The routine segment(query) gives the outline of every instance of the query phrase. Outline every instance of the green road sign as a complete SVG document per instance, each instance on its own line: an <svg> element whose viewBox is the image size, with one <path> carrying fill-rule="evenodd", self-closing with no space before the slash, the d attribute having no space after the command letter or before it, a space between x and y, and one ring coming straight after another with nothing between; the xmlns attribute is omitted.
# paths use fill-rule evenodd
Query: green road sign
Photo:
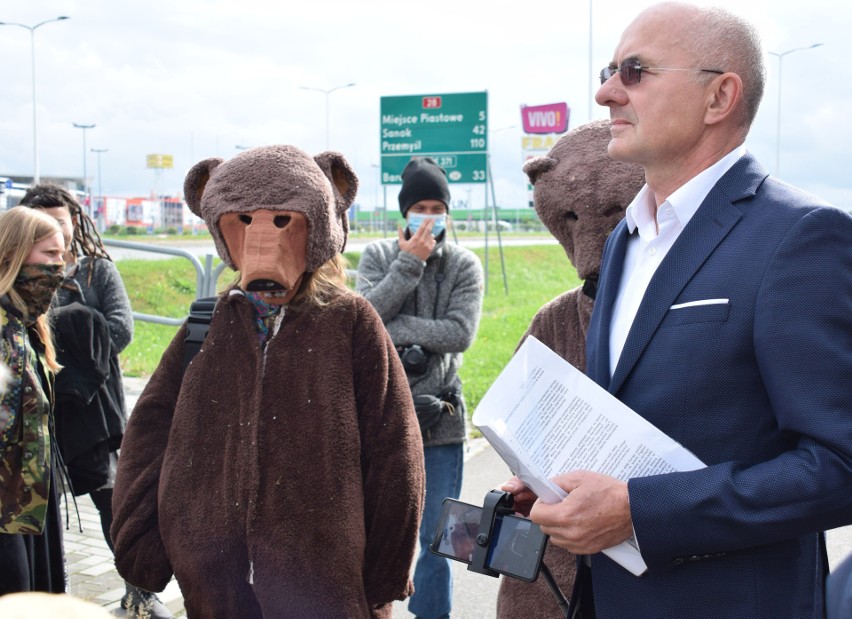
<svg viewBox="0 0 852 619"><path fill-rule="evenodd" d="M401 172L412 157L430 156L446 169L449 183L486 183L487 155L487 92L461 93L381 97L380 125L381 177L382 184L401 184Z"/></svg>

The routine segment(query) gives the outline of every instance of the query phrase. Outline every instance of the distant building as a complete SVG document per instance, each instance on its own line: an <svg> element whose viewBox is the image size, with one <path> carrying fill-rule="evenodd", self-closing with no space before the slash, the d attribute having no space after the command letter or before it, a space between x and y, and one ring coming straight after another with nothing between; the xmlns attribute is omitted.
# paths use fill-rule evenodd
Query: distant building
<svg viewBox="0 0 852 619"><path fill-rule="evenodd" d="M147 198L135 197L91 196L92 205L88 203L81 179L69 178L42 177L40 182L57 184L68 190L76 197L87 213L97 223L99 231L104 232L113 226L141 228L150 233L164 229L173 229L181 234L184 230L200 231L207 230L203 220L192 214L182 197L168 196L151 196ZM32 177L10 176L0 176L0 210L6 210L18 205L32 182Z"/></svg>

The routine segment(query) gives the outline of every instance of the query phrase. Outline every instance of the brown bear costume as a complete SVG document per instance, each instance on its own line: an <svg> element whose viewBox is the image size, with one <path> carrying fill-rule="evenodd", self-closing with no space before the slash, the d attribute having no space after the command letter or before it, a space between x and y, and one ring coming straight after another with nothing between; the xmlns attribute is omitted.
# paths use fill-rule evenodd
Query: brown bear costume
<svg viewBox="0 0 852 619"><path fill-rule="evenodd" d="M533 335L578 369L585 371L585 339L594 304L594 297L604 243L615 226L623 217L626 208L644 184L644 174L641 167L612 160L606 152L610 138L610 122L606 120L582 125L561 137L547 155L529 160L523 168L534 188L534 206L541 220L562 246L584 284L555 298L538 311L521 342L529 335ZM498 594L497 617L503 619L550 619L562 617L563 613L542 577L532 584L504 576ZM570 598L575 574L575 555L549 543L543 559L565 595Z"/></svg>
<svg viewBox="0 0 852 619"><path fill-rule="evenodd" d="M187 175L184 192L191 210L206 221L223 260L240 273L240 283L220 295L204 344L183 374L185 325L171 342L132 413L122 447L114 495L113 537L117 570L128 581L150 591L161 591L175 573L190 617L391 617L392 600L403 599L413 591L409 575L417 537L424 484L422 443L404 370L380 319L369 303L339 284L329 284L334 273L342 273L338 256L349 232L346 214L358 188L356 176L340 153L324 153L313 158L291 145L250 149L225 162L212 158L196 164Z"/></svg>

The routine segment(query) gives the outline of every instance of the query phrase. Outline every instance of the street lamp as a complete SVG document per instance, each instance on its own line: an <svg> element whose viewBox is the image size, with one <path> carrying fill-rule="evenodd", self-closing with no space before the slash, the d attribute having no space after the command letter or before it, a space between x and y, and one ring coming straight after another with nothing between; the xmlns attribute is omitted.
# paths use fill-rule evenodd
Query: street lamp
<svg viewBox="0 0 852 619"><path fill-rule="evenodd" d="M593 51L593 11L592 0L589 0L589 8L588 41L589 46L588 51L589 74L588 83L588 121L591 122L593 118L594 85Z"/></svg>
<svg viewBox="0 0 852 619"><path fill-rule="evenodd" d="M768 53L778 57L778 92L777 115L776 142L776 156L775 175L780 177L780 146L781 124L782 82L782 63L784 56L796 52L815 48L824 45L821 43L816 43L811 45L792 49L779 53L768 51Z"/></svg>
<svg viewBox="0 0 852 619"><path fill-rule="evenodd" d="M21 27L30 31L31 39L31 64L32 86L33 126L33 141L34 161L33 184L39 184L40 178L38 148L37 109L35 57L35 30L41 26L52 22L70 19L66 16L60 16L55 18L43 21L32 26L19 23L7 22L0 22L0 26L8 25Z"/></svg>
<svg viewBox="0 0 852 619"><path fill-rule="evenodd" d="M87 213L91 218L91 201L88 187L87 166L86 130L93 128L97 125L93 124L89 124L73 123L74 128L82 129L83 137L83 185L87 206Z"/></svg>
<svg viewBox="0 0 852 619"><path fill-rule="evenodd" d="M375 216L379 206L379 187L381 183L381 166L378 164L371 164L371 168L376 168L376 182L374 196L374 204L371 210L370 221L370 227L372 233L374 231L375 223Z"/></svg>
<svg viewBox="0 0 852 619"><path fill-rule="evenodd" d="M98 231L103 233L104 225L104 216L106 213L106 208L102 188L101 161L101 154L109 151L106 149L93 148L89 150L97 154L98 193L101 207L97 212L97 217Z"/></svg>
<svg viewBox="0 0 852 619"><path fill-rule="evenodd" d="M325 94L326 100L325 113L326 111L326 149L329 149L330 124L329 119L330 115L329 110L329 97L332 92L345 88L351 87L356 85L355 82L343 85L337 86L330 89L324 89L302 86L300 86L301 89L315 91Z"/></svg>

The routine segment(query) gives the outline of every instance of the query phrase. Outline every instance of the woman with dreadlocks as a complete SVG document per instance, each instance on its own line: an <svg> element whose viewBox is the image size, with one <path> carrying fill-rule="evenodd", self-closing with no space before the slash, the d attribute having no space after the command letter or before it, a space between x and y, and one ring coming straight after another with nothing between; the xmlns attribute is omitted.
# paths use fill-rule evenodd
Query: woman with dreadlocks
<svg viewBox="0 0 852 619"><path fill-rule="evenodd" d="M98 511L107 544L113 549L109 531L112 520L112 497L118 452L127 418L118 356L132 339L134 326L130 302L119 273L103 245L94 223L71 194L62 187L51 184L39 184L29 188L20 204L41 210L60 222L66 242L66 267L65 279L54 301L54 325L58 358L64 369L57 377L56 420L60 448L68 470L74 495L89 494ZM155 619L172 617L167 608L151 593L128 585L121 605L132 613L143 608Z"/></svg>

